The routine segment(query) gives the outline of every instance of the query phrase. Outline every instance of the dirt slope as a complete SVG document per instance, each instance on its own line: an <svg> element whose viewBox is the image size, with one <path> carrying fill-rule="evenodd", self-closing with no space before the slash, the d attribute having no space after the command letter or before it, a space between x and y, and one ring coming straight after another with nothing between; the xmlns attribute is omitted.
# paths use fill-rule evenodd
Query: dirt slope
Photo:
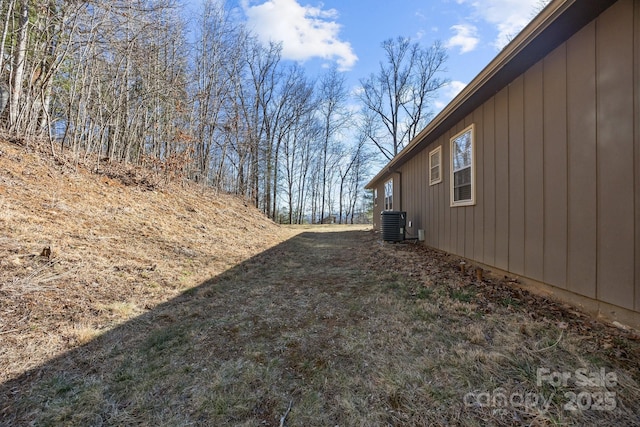
<svg viewBox="0 0 640 427"><path fill-rule="evenodd" d="M192 185L168 184L149 172L124 168L101 166L100 173L93 173L86 167L75 165L71 159L54 158L46 153L45 147L0 138L0 367L0 383L103 332L168 300L185 290L290 237L292 232L276 225L238 198L212 192Z"/></svg>

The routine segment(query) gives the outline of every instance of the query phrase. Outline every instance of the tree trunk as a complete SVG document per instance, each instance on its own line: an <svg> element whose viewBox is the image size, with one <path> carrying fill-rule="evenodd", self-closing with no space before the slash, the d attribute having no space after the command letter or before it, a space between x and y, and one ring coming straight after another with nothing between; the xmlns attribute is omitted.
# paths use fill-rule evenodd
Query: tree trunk
<svg viewBox="0 0 640 427"><path fill-rule="evenodd" d="M2 31L2 35L0 41L0 71L4 69L4 64L6 44L6 40L8 35L9 27L10 22L13 11L15 0L10 0L7 5L7 11L4 17L4 25ZM5 2L0 2L0 11L2 11Z"/></svg>
<svg viewBox="0 0 640 427"><path fill-rule="evenodd" d="M24 74L26 63L27 40L28 36L29 10L28 0L22 0L20 16L20 24L18 36L18 44L14 55L13 74L13 78L10 92L9 121L9 128L13 131L17 130L17 125L19 104L23 89Z"/></svg>

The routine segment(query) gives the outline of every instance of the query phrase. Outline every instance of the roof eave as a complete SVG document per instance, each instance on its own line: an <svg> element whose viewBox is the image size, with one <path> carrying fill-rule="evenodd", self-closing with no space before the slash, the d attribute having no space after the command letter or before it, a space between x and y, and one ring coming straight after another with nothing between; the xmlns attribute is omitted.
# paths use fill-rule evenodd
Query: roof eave
<svg viewBox="0 0 640 427"><path fill-rule="evenodd" d="M555 0L539 13L466 87L393 159L365 186L366 190L374 188L377 182L383 179L405 163L414 151L422 149L443 134L452 120L457 121L466 114L463 107L473 101L472 106L479 105L497 93L498 89L492 91L493 87L506 86L510 81L537 61L597 16L617 0L593 0L589 1L569 0ZM508 67L523 55L529 56L518 66ZM568 9L572 9L572 14L567 14ZM455 114L461 110L463 114Z"/></svg>

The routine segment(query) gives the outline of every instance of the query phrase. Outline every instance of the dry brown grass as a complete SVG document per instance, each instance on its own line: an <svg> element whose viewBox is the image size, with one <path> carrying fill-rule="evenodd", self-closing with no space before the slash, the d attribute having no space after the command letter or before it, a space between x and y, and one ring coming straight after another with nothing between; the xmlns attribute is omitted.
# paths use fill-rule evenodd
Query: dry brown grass
<svg viewBox="0 0 640 427"><path fill-rule="evenodd" d="M85 341L86 333L79 334L79 325L85 330L105 331L178 295L183 291L288 238L292 233L275 225L237 198L204 190L200 187L155 181L156 187L152 191L148 179L132 179L132 169L119 170L103 165L103 173L95 174L65 158L54 159L42 153L35 142L26 147L24 140L15 145L0 139L0 367L0 381L5 381ZM51 249L50 256L40 256L46 247Z"/></svg>
<svg viewBox="0 0 640 427"><path fill-rule="evenodd" d="M274 226L234 199L219 199L184 188L153 192L103 183L91 176L50 169L57 181L71 180L91 203L71 200L73 192L58 190L53 206L65 206L74 216L52 215L38 227L15 219L44 217L40 207L46 192L20 174L0 172L0 202L11 209L0 215L7 256L3 256L0 361L6 367L0 388L0 425L50 425L277 426L291 403L287 426L472 425L637 425L640 421L640 347L636 333L616 330L566 307L515 288L504 278L477 283L472 272L460 273L457 258L411 244L382 244L375 233L358 228L321 226L291 228ZM537 368L575 374L576 370L615 372L616 385L586 387L571 381L557 387L536 383ZM615 393L615 410L608 410L565 411L571 393ZM1 145L0 171L4 171L8 156L32 156L15 147ZM501 396L530 396L526 404L502 404ZM45 259L34 255L46 244L53 244L55 257ZM548 406L532 405L532 396L550 398ZM106 195L102 204L89 195L93 189ZM230 234L228 224L236 224L240 229Z"/></svg>

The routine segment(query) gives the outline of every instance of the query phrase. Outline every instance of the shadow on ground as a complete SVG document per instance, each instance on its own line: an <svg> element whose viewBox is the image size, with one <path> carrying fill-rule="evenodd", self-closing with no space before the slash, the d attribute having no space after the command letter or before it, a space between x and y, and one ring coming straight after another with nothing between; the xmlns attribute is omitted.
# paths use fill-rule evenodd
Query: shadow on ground
<svg viewBox="0 0 640 427"><path fill-rule="evenodd" d="M372 278L364 266L357 266L356 248L369 233L362 231L303 233L248 260L142 315L67 353L0 386L0 424L5 426L48 425L278 425L290 402L295 401L297 406L307 405L311 416L321 417L324 401L317 396L322 386L316 372L327 368L341 358L349 366L351 358L348 350L337 345L338 327L357 324L366 314L358 304L349 301Z"/></svg>

